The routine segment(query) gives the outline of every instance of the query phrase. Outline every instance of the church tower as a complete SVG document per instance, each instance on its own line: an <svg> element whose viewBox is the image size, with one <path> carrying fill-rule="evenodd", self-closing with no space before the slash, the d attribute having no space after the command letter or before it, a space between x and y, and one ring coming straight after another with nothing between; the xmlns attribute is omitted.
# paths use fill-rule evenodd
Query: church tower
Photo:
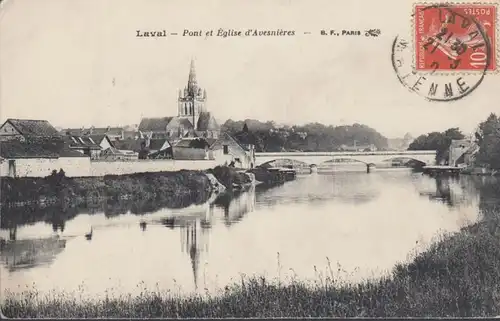
<svg viewBox="0 0 500 321"><path fill-rule="evenodd" d="M198 85L196 77L196 72L194 62L194 60L191 60L190 71L189 70L188 82L183 91L179 90L178 105L178 117L188 119L196 130L197 125L199 117L201 113L206 111L206 107L205 107L207 95L205 90L204 90Z"/></svg>

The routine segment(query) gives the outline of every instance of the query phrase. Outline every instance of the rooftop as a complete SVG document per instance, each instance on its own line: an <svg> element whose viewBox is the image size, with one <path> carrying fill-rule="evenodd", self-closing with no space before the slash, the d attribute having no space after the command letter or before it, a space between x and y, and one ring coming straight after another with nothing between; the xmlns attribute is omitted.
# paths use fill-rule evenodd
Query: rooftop
<svg viewBox="0 0 500 321"><path fill-rule="evenodd" d="M51 140L45 140L22 142L15 140L0 142L0 156L5 159L26 158L48 158L71 157L85 157L82 153L71 150L65 142L61 139L53 139Z"/></svg>
<svg viewBox="0 0 500 321"><path fill-rule="evenodd" d="M47 137L60 136L59 132L46 120L17 119L7 119L5 123L9 123L15 128L23 135L28 136L40 136Z"/></svg>

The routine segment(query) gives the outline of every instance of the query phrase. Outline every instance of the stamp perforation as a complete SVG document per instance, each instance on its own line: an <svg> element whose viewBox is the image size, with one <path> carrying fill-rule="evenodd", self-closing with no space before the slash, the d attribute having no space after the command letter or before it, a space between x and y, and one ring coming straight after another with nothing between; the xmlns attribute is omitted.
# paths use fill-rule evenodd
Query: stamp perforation
<svg viewBox="0 0 500 321"><path fill-rule="evenodd" d="M412 60L412 67L413 71L422 75L430 75L430 74L447 76L464 75L477 75L483 73L487 75L498 74L500 70L498 65L500 61L500 26L499 28L500 15L499 11L500 3L496 1L464 1L430 2L425 1L421 2L417 2L413 3L411 19L411 23L410 38L413 51ZM494 17L495 21L495 53L496 65L494 70L489 70L485 71L483 70L473 71L467 70L459 71L429 71L417 70L416 65L416 42L415 35L416 21L415 19L417 6L431 6L433 5L451 5L449 6L458 5L476 5L495 6L495 13L496 17Z"/></svg>

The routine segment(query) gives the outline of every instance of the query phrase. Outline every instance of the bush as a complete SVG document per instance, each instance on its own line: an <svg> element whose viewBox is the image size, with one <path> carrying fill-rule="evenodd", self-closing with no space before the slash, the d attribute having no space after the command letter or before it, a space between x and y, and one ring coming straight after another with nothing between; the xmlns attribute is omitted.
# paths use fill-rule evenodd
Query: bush
<svg viewBox="0 0 500 321"><path fill-rule="evenodd" d="M226 166L218 166L213 169L208 170L207 172L213 174L217 179L221 183L228 189L230 190L233 188L233 184L240 185L251 183L250 177L244 173L238 171L233 168Z"/></svg>

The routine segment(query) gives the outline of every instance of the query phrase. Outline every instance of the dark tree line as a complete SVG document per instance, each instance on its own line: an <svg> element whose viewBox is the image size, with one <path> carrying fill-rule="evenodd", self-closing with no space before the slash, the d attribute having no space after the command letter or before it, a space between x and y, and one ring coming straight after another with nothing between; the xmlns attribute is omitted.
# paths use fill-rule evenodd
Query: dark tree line
<svg viewBox="0 0 500 321"><path fill-rule="evenodd" d="M387 138L368 126L360 124L356 124L345 126L328 126L318 123L312 123L301 126L277 126L273 121L261 122L257 120L248 119L244 121L237 121L229 120L222 126L222 130L229 133L243 143L255 145L258 152L302 151L312 152L319 151L333 151L342 150L342 145L353 146L361 146L373 145L380 150L388 149L388 143Z"/></svg>
<svg viewBox="0 0 500 321"><path fill-rule="evenodd" d="M475 134L475 142L478 147L478 151L475 157L475 165L478 166L498 170L500 169L500 118L492 112L487 119L479 124L478 129ZM452 140L457 140L464 139L464 136L458 128L451 128L443 132L433 132L417 137L410 145L408 150L437 150L436 161L439 163L445 163L448 161L449 149Z"/></svg>
<svg viewBox="0 0 500 321"><path fill-rule="evenodd" d="M448 161L449 149L452 140L458 140L466 138L461 131L457 128L450 128L443 132L433 132L419 136L409 145L408 150L437 150L436 161L439 165L441 163L445 163Z"/></svg>
<svg viewBox="0 0 500 321"><path fill-rule="evenodd" d="M500 170L500 117L493 113L483 122L479 124L479 128L475 135L476 137L476 141L479 147L479 151L476 157L476 161L477 165L497 170Z"/></svg>

